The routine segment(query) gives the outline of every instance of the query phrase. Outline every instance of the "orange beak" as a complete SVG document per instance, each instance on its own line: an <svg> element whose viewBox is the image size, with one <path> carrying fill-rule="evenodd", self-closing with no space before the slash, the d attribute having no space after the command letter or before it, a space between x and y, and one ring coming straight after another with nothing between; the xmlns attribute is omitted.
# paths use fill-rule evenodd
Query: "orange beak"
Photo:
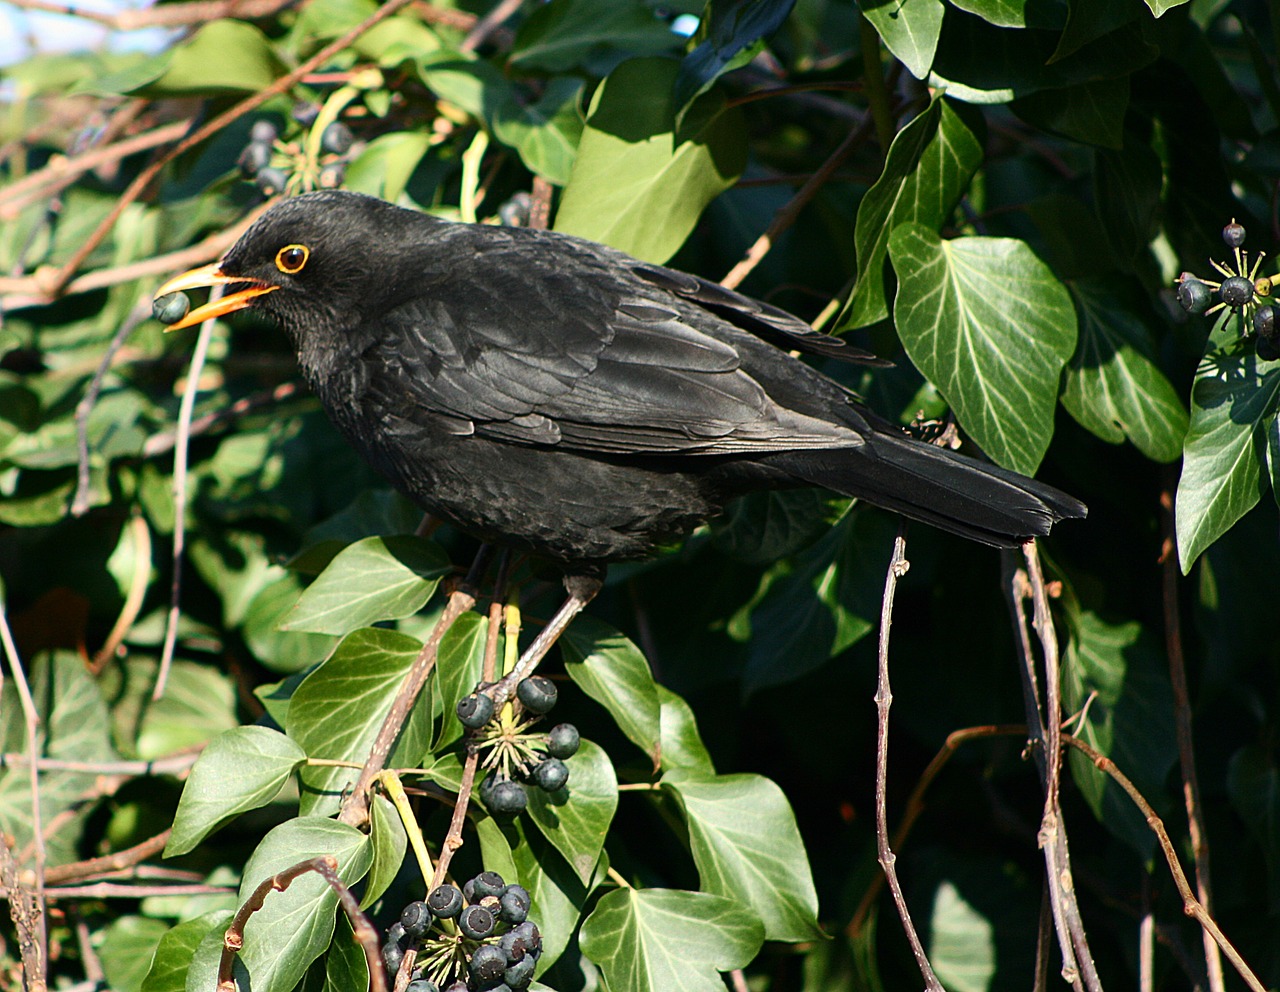
<svg viewBox="0 0 1280 992"><path fill-rule="evenodd" d="M169 280L156 291L155 298L186 290L222 285L252 283L248 288L229 294L192 310L182 319L166 327L167 331L180 329L245 308L250 305L255 298L275 290L277 286L223 274L216 263L187 271Z"/></svg>

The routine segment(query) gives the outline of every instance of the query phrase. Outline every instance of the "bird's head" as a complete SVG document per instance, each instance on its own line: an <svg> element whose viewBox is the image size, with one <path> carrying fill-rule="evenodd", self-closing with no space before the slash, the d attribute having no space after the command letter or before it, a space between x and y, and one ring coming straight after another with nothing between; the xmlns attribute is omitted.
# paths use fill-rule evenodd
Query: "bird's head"
<svg viewBox="0 0 1280 992"><path fill-rule="evenodd" d="M191 311L168 328L174 330L247 308L272 316L295 336L353 327L384 304L392 305L403 291L398 270L405 246L423 243L441 223L425 214L400 208L376 198L345 191L320 191L282 200L254 223L220 261L178 275L161 286L155 296L224 284L231 291Z"/></svg>

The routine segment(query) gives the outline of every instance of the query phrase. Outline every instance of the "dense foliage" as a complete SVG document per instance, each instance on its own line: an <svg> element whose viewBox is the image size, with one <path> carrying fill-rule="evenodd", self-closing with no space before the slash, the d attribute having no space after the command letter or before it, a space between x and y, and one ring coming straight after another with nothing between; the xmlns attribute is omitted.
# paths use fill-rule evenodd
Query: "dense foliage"
<svg viewBox="0 0 1280 992"><path fill-rule="evenodd" d="M365 823L337 816L398 689L478 546L446 525L424 538L419 514L360 463L301 386L284 336L246 317L165 336L150 296L168 275L215 260L268 198L338 184L458 220L543 223L741 287L895 362L891 369L821 362L883 415L932 429L953 419L970 450L1059 486L1090 504L1088 521L1064 524L1040 548L1059 641L1065 729L1112 759L1163 819L1194 888L1197 866L1215 920L1264 983L1280 983L1280 726L1274 610L1280 429L1268 252L1280 242L1279 24L1262 0L710 0L557 0L517 3L343 0L212 2L97 15L110 43L72 56L33 53L4 70L0 177L0 547L5 665L0 714L0 874L15 915L0 944L0 985L19 987L35 961L55 986L157 992L214 988L224 930L263 880L326 855L381 935L421 908L465 772L466 733L455 707L476 688L487 649L509 659L564 595L537 563L510 562L505 610L489 608L497 567L440 644L438 663L396 743ZM474 957L532 919L540 930L536 981L554 989L719 990L728 971L739 988L837 990L919 987L921 979L875 858L876 636L896 520L813 490L747 500L655 561L619 567L543 668L559 689L555 713L529 733L572 722L583 738L570 755L516 816L491 816L478 785L450 874L459 887L496 871L518 905L465 945L475 985L505 966ZM1021 988L1062 966L1044 896L1042 746L1028 747L1022 659L1024 560L912 526L892 624L888 807L907 905L942 985L958 990ZM1169 988L1239 986L1235 971L1208 955L1143 814L1106 774L1076 750L1065 764L1061 812L1085 934L1103 983ZM249 917L234 974L255 992L366 988L370 972L333 886L307 871ZM149 52L121 42L154 25L172 34Z"/></svg>

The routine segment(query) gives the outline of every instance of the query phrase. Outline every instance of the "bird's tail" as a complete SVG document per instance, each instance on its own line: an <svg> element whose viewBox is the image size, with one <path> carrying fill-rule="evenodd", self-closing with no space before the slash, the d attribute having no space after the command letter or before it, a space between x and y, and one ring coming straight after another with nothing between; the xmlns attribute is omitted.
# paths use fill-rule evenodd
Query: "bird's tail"
<svg viewBox="0 0 1280 992"><path fill-rule="evenodd" d="M867 443L858 447L786 453L778 466L806 482L848 495L972 540L998 547L1016 547L1028 538L1046 535L1058 520L1086 517L1087 506L1064 492L1016 473L906 436L877 432L867 437Z"/></svg>

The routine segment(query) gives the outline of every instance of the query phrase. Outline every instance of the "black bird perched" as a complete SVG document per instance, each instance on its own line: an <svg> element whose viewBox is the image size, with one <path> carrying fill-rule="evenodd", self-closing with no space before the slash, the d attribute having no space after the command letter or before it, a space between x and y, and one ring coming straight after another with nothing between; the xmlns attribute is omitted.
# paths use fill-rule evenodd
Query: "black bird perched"
<svg viewBox="0 0 1280 992"><path fill-rule="evenodd" d="M162 286L157 296L220 283L242 288L187 314L174 328L247 307L274 317L291 337L304 375L335 425L369 462L418 505L480 538L550 559L571 575L598 575L606 562L644 556L718 512L727 499L753 491L811 485L850 495L985 544L1010 547L1047 532L1058 519L1085 517L1085 505L1050 486L918 440L866 410L845 388L788 354L787 350L870 359L787 313L686 273L648 264L599 244L551 231L451 223L352 192L322 191L284 200L261 217L218 263L180 275Z"/></svg>

